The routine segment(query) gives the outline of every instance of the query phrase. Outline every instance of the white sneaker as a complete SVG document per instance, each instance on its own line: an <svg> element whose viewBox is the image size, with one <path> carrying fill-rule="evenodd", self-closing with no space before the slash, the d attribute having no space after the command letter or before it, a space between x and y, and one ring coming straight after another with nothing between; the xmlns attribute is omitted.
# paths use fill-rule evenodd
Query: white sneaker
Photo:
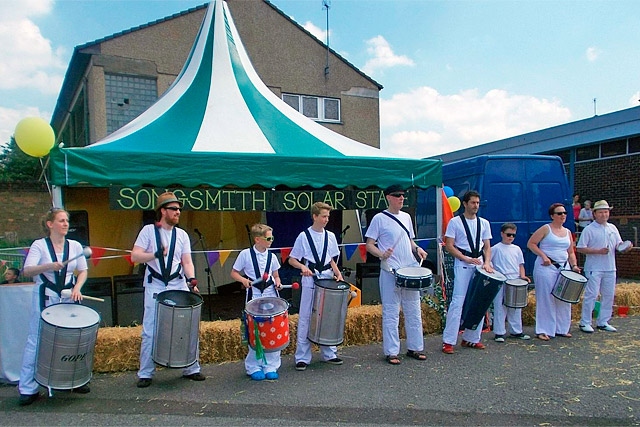
<svg viewBox="0 0 640 427"><path fill-rule="evenodd" d="M607 324L601 326L597 326L597 329L600 330L610 332L617 332L617 329L607 323Z"/></svg>
<svg viewBox="0 0 640 427"><path fill-rule="evenodd" d="M589 333L593 333L594 331L593 327L590 325L579 325L579 327L582 332Z"/></svg>

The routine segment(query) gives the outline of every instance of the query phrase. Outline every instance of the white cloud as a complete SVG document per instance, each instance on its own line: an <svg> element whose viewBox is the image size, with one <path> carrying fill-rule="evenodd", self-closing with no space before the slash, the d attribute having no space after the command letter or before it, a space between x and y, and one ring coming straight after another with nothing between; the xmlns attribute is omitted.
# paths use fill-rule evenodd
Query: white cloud
<svg viewBox="0 0 640 427"><path fill-rule="evenodd" d="M414 66L415 64L413 60L406 56L402 55L396 55L393 51L390 45L383 36L379 35L366 41L368 54L373 57L368 60L362 68L363 72L369 75L374 75L379 71L383 71L388 68L399 66Z"/></svg>
<svg viewBox="0 0 640 427"><path fill-rule="evenodd" d="M41 117L48 122L50 119L50 113L41 111L35 107L27 107L20 109L15 109L0 107L0 147L6 144L10 141L10 137L13 135L15 127L20 120L26 117Z"/></svg>
<svg viewBox="0 0 640 427"><path fill-rule="evenodd" d="M636 91L629 99L629 103L628 101L630 107L636 107L640 105L640 91Z"/></svg>
<svg viewBox="0 0 640 427"><path fill-rule="evenodd" d="M596 47L591 47L587 48L586 53L587 60L590 62L593 62L597 60L602 52L601 50Z"/></svg>
<svg viewBox="0 0 640 427"><path fill-rule="evenodd" d="M318 39L326 44L327 40L327 31L320 28L315 25L310 21L307 21L306 23L301 26ZM331 31L329 31L329 36L331 33Z"/></svg>
<svg viewBox="0 0 640 427"><path fill-rule="evenodd" d="M513 94L495 88L482 95L478 90L473 89L450 95L441 94L435 89L424 86L407 93L396 94L390 99L380 101L381 119L381 143L384 150L403 157L426 157L453 151L537 130L567 122L571 117L570 111L556 100L539 99L531 96Z"/></svg>

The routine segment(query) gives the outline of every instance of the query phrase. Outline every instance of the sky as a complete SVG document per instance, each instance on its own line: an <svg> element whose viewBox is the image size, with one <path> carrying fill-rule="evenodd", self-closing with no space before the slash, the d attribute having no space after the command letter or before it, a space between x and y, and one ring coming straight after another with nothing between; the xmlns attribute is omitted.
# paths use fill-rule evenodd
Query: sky
<svg viewBox="0 0 640 427"><path fill-rule="evenodd" d="M383 86L380 97L381 149L398 157L428 157L640 105L640 39L638 32L640 1L634 0L544 0L331 0L328 13L329 29L327 34L327 12L322 0L270 0L282 11L324 42L328 37L330 47ZM0 144L7 143L20 119L30 116L39 116L49 121L74 47L171 15L206 2L199 0L0 0Z"/></svg>

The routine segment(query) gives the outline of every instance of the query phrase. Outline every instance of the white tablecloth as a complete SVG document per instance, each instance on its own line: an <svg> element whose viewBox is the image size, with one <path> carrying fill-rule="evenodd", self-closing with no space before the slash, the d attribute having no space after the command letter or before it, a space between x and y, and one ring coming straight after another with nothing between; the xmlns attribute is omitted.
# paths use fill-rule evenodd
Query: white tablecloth
<svg viewBox="0 0 640 427"><path fill-rule="evenodd" d="M31 314L31 302L34 283L17 285L0 285L0 382L18 383L24 347L26 342Z"/></svg>

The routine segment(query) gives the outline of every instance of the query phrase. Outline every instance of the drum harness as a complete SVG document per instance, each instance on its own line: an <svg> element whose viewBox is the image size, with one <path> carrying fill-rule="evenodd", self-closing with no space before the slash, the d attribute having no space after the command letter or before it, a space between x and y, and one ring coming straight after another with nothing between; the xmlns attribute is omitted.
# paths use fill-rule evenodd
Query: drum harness
<svg viewBox="0 0 640 427"><path fill-rule="evenodd" d="M469 251L456 247L463 255L473 258L478 258L480 255L480 240L481 224L480 217L476 215L476 235L475 244L474 244L469 227L463 213L459 215L459 216L465 231L468 243L471 251Z"/></svg>
<svg viewBox="0 0 640 427"><path fill-rule="evenodd" d="M71 282L65 284L64 281L66 277L68 264L65 264L62 270L53 272L55 280L55 283L50 281L43 273L39 275L42 282L39 288L40 302L40 307L41 311L45 308L45 304L48 299L45 293L45 288L48 288L56 293L61 299L61 293L63 289L69 289L73 288L75 278L72 274ZM51 239L48 237L45 239L49 252L51 258L53 262L56 262L57 258ZM65 239L62 262L67 261L69 256L69 241Z"/></svg>
<svg viewBox="0 0 640 427"><path fill-rule="evenodd" d="M158 226L154 226L154 230L155 234L157 251L155 256L158 260L161 272L161 274L154 270L148 263L147 266L149 272L148 279L148 283L152 283L152 278L158 279L164 283L166 288L170 281L176 278L182 278L181 274L181 264L179 263L176 271L172 275L171 272L176 243L176 230L174 226L172 230L171 241L169 246L168 261L168 265L165 266L164 257L162 253L162 243Z"/></svg>
<svg viewBox="0 0 640 427"><path fill-rule="evenodd" d="M315 263L307 259L307 265L310 270L316 271L320 274L323 272L332 268L330 262L324 265L324 261L326 258L328 247L328 232L324 229L324 243L323 247L322 258L318 257L318 253L310 233L308 229L305 229L304 232L306 236L311 250L314 258Z"/></svg>
<svg viewBox="0 0 640 427"><path fill-rule="evenodd" d="M253 247L250 248L250 253L254 270L255 278L256 279L263 277L263 274L269 274L271 262L272 262L272 253L267 250L267 259L264 272L265 273L261 274L257 260L257 256L255 251ZM270 276L268 280L262 280L252 285L259 289L262 293L268 287L274 284L273 280ZM249 292L249 290L246 291Z"/></svg>

